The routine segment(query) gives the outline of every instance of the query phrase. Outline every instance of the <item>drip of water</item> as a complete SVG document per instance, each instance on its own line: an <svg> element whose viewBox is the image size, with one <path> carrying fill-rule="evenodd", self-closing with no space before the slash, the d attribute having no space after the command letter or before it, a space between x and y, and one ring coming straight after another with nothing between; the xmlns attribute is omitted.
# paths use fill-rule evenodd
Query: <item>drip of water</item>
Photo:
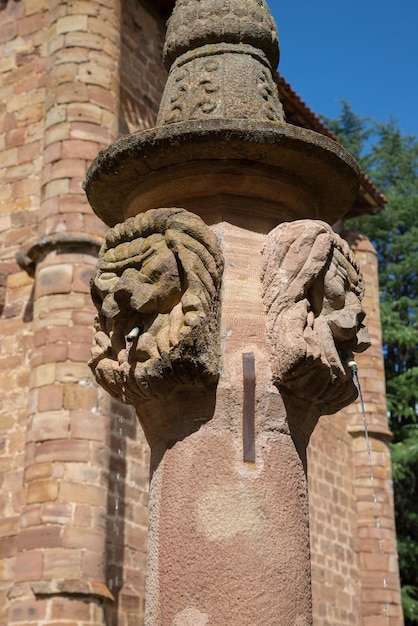
<svg viewBox="0 0 418 626"><path fill-rule="evenodd" d="M121 475L118 470L115 477L115 498L113 522L113 532L115 539L113 543L112 560L115 571L115 579L110 579L109 584L111 590L118 588L119 584L118 567L116 551L117 547L116 538L118 538L120 533L120 525L119 514L121 486ZM140 328L134 327L125 338L126 349L122 369L122 402L126 404L126 386L129 374L129 355L135 341L138 337L140 333ZM118 443L117 456L120 460L123 455L122 443L123 435L123 419L120 415L118 418Z"/></svg>
<svg viewBox="0 0 418 626"><path fill-rule="evenodd" d="M369 436L366 415L364 402L358 375L358 368L357 364L354 360L350 360L348 366L352 371L354 383L356 387L361 408L365 436L366 448L369 464L369 471L370 481L372 488L372 500L374 505L378 506L378 501L375 486L375 480L372 460L372 456ZM383 558L384 554L383 545L383 541L380 533L381 523L379 516L376 513L375 518L375 526L378 532L378 548L380 557ZM387 619L387 624L389 624L390 610L390 605L386 601L384 609L384 614ZM382 579L383 588L386 590L388 587L387 579L385 574L383 574Z"/></svg>
<svg viewBox="0 0 418 626"><path fill-rule="evenodd" d="M118 557L117 553L118 545L118 538L120 534L120 527L121 521L119 516L121 497L121 474L118 470L115 475L115 487L113 521L113 532L114 540L113 538L112 556L111 560L114 573L114 578L111 578L109 582L110 590L117 589L119 585L118 566ZM118 447L116 453L118 458L121 458L123 454L122 444L123 438L123 417L118 415ZM119 461L117 461L118 465L119 468Z"/></svg>

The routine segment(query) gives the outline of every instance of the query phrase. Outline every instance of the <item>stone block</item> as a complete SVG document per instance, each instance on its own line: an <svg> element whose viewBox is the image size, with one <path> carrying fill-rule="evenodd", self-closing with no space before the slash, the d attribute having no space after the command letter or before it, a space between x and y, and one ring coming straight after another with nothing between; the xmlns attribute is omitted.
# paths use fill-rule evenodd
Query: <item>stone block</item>
<svg viewBox="0 0 418 626"><path fill-rule="evenodd" d="M102 108L95 104L87 103L80 103L76 102L68 105L67 110L67 119L72 122L76 121L81 123L81 121L93 124L102 124Z"/></svg>
<svg viewBox="0 0 418 626"><path fill-rule="evenodd" d="M71 285L73 277L73 269L71 264L63 264L50 267L44 267L39 270L37 284L37 296L39 297L52 294L56 294L69 293L71 290Z"/></svg>
<svg viewBox="0 0 418 626"><path fill-rule="evenodd" d="M11 149L15 148L19 146L23 146L25 142L26 130L25 128L16 128L7 132L5 138L5 145L6 149Z"/></svg>
<svg viewBox="0 0 418 626"><path fill-rule="evenodd" d="M37 462L51 462L55 461L64 462L87 462L90 457L89 442L78 440L63 439L65 440L57 440L47 441L37 445L36 448L35 457ZM60 488L60 495L61 493L61 486Z"/></svg>
<svg viewBox="0 0 418 626"><path fill-rule="evenodd" d="M44 148L43 156L45 164L46 163L48 163L56 161L60 158L61 152L61 142L57 142L49 145Z"/></svg>
<svg viewBox="0 0 418 626"><path fill-rule="evenodd" d="M34 376L34 387L41 387L46 385L50 385L54 383L56 379L56 367L55 363L45 363L35 368L33 372Z"/></svg>
<svg viewBox="0 0 418 626"><path fill-rule="evenodd" d="M38 413L33 418L30 430L30 441L40 442L48 440L63 439L67 438L69 436L70 426L70 417L68 412L62 411L52 411L50 412Z"/></svg>
<svg viewBox="0 0 418 626"><path fill-rule="evenodd" d="M90 624L91 620L90 607L91 601L88 597L84 600L80 597L66 597L57 598L56 597L51 609L51 618L61 624L63 619L64 620L68 619L69 614L73 618L74 622L78 624L82 621L84 623Z"/></svg>
<svg viewBox="0 0 418 626"><path fill-rule="evenodd" d="M90 441L93 440L103 442L107 440L108 419L100 414L95 414L91 411L79 410L72 413L71 428L71 436L75 438L86 439Z"/></svg>
<svg viewBox="0 0 418 626"><path fill-rule="evenodd" d="M20 524L21 528L26 528L34 526L39 526L41 522L41 505L38 503L30 505L27 504L24 510L21 515L20 520Z"/></svg>
<svg viewBox="0 0 418 626"><path fill-rule="evenodd" d="M42 576L42 551L31 550L16 554L15 577L16 582L21 582L35 580L39 580Z"/></svg>
<svg viewBox="0 0 418 626"><path fill-rule="evenodd" d="M26 0L25 5L25 12L26 16L29 16L33 14L45 11L48 9L48 0Z"/></svg>
<svg viewBox="0 0 418 626"><path fill-rule="evenodd" d="M18 25L18 33L20 37L24 37L31 34L41 31L47 26L47 19L48 17L46 12L39 12L27 16L19 20Z"/></svg>
<svg viewBox="0 0 418 626"><path fill-rule="evenodd" d="M99 582L103 581L104 577L105 561L105 555L102 551L101 553L94 552L90 551L83 551L82 556L82 561L81 566L82 576L89 580Z"/></svg>
<svg viewBox="0 0 418 626"><path fill-rule="evenodd" d="M65 34L69 32L76 31L87 31L88 19L87 15L68 15L63 17L58 18L56 25L56 30L57 34Z"/></svg>
<svg viewBox="0 0 418 626"><path fill-rule="evenodd" d="M0 537L8 537L17 534L19 521L19 517L9 517L4 519L0 519Z"/></svg>
<svg viewBox="0 0 418 626"><path fill-rule="evenodd" d="M0 538L0 560L11 557L15 556L16 550L16 544L17 544L15 536L6 537Z"/></svg>
<svg viewBox="0 0 418 626"><path fill-rule="evenodd" d="M90 357L90 346L85 344L76 343L72 344L68 347L68 360L87 362Z"/></svg>
<svg viewBox="0 0 418 626"><path fill-rule="evenodd" d="M96 141L105 144L111 143L112 137L108 129L98 124L81 121L71 122L71 138L92 141ZM85 175L85 170L82 174Z"/></svg>
<svg viewBox="0 0 418 626"><path fill-rule="evenodd" d="M91 485L83 485L76 483L62 481L60 484L59 493L59 502L74 502L82 504L87 504L93 506L104 506L106 501L106 491L102 488Z"/></svg>
<svg viewBox="0 0 418 626"><path fill-rule="evenodd" d="M63 179L52 180L46 183L44 191L44 198L48 199L55 196L65 196L70 190L70 183L69 179L65 178Z"/></svg>
<svg viewBox="0 0 418 626"><path fill-rule="evenodd" d="M67 579L77 579L80 577L81 565L81 554L79 550L73 549L55 548L44 552L44 556L43 575L44 579L64 578Z"/></svg>
<svg viewBox="0 0 418 626"><path fill-rule="evenodd" d="M63 529L62 542L62 547L86 549L103 556L105 548L105 537L103 532L92 530L81 527L69 526Z"/></svg>
<svg viewBox="0 0 418 626"><path fill-rule="evenodd" d="M81 177L85 175L86 167L86 161L83 159L62 159L53 164L51 171L51 178L55 179L66 178Z"/></svg>
<svg viewBox="0 0 418 626"><path fill-rule="evenodd" d="M10 624L21 623L21 626L29 626L32 624L41 624L46 618L48 606L48 600L32 599L23 599L18 602L20 603L12 603L10 609Z"/></svg>
<svg viewBox="0 0 418 626"><path fill-rule="evenodd" d="M72 508L71 504L67 503L55 502L47 502L42 505L41 519L43 523L50 524L59 524L64 525L68 524L71 520L72 516Z"/></svg>
<svg viewBox="0 0 418 626"><path fill-rule="evenodd" d="M94 85L88 86L89 101L102 107L106 108L115 113L116 113L116 98L106 89L100 86Z"/></svg>
<svg viewBox="0 0 418 626"><path fill-rule="evenodd" d="M20 531L17 539L17 543L19 551L52 548L59 547L61 541L62 527L49 525L47 526L35 527L23 530Z"/></svg>
<svg viewBox="0 0 418 626"><path fill-rule="evenodd" d="M97 142L80 140L78 139L72 139L64 142L62 146L62 158L83 158L88 160L92 160L96 157L99 150L99 145Z"/></svg>
<svg viewBox="0 0 418 626"><path fill-rule="evenodd" d="M57 104L68 103L72 102L75 100L78 102L89 102L89 95L88 90L86 85L82 83L65 83L58 86L55 91L55 96Z"/></svg>
<svg viewBox="0 0 418 626"><path fill-rule="evenodd" d="M97 404L97 390L92 385L90 386L81 385L77 383L66 383L64 391L64 409L70 410L85 409L91 409Z"/></svg>
<svg viewBox="0 0 418 626"><path fill-rule="evenodd" d="M25 473L25 481L27 482L36 481L42 479L50 478L52 474L52 463L37 463L26 468Z"/></svg>
<svg viewBox="0 0 418 626"><path fill-rule="evenodd" d="M54 385L49 385L46 387L40 387L37 391L37 407L39 412L48 411L55 411L61 409L63 405L64 393L64 389L63 385L56 384Z"/></svg>
<svg viewBox="0 0 418 626"><path fill-rule="evenodd" d="M47 345L42 349L41 354L42 361L45 363L52 363L63 362L67 360L68 356L68 346L65 344L54 344L50 345Z"/></svg>
<svg viewBox="0 0 418 626"><path fill-rule="evenodd" d="M56 500L58 495L58 481L50 479L48 480L39 480L31 482L27 486L27 491L26 500L28 504L35 503L39 503L43 502Z"/></svg>

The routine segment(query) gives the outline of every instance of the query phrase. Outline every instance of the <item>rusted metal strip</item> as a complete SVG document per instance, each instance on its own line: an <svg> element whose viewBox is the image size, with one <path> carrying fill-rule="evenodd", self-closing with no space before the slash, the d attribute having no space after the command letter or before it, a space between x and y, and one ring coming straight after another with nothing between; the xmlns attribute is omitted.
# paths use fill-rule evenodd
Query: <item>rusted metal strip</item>
<svg viewBox="0 0 418 626"><path fill-rule="evenodd" d="M243 353L243 378L244 388L243 411L243 454L244 462L255 463L255 382L255 358L253 353Z"/></svg>

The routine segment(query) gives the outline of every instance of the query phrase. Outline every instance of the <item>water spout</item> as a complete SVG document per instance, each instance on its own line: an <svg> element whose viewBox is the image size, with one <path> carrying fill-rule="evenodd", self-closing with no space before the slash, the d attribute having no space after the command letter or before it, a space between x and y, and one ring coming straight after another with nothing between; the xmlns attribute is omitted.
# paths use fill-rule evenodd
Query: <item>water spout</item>
<svg viewBox="0 0 418 626"><path fill-rule="evenodd" d="M140 333L140 327L135 327L125 336L125 344L126 348L124 361L123 364L123 376L122 395L122 399L123 403L126 403L126 384L128 379L129 369L129 355L133 345L135 341L138 337Z"/></svg>
<svg viewBox="0 0 418 626"><path fill-rule="evenodd" d="M140 331L139 327L134 327L128 334L125 339L127 344L132 344L138 337L140 333Z"/></svg>

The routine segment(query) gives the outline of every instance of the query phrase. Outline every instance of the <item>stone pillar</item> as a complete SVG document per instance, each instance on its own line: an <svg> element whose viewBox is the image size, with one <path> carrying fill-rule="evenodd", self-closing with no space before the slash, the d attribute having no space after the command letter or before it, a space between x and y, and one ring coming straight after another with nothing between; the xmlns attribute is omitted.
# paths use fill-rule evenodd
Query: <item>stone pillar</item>
<svg viewBox="0 0 418 626"><path fill-rule="evenodd" d="M123 138L100 155L88 171L85 187L93 209L110 226L93 279L92 294L98 313L91 367L98 382L113 396L133 405L152 449L146 614L146 626L197 626L211 623L228 626L308 626L312 624L307 491L305 468L306 444L320 413L335 413L357 395L345 353L367 348L360 302L363 291L361 273L348 247L329 227L344 213L358 192L357 168L351 156L331 140L285 124L272 73L278 58L277 30L264 0L217 2L202 0L178 0L168 26L165 55L169 76L156 128Z"/></svg>
<svg viewBox="0 0 418 626"><path fill-rule="evenodd" d="M355 493L357 501L358 530L362 596L362 612L366 623L372 623L376 620L387 620L388 624L399 626L403 625L396 541L396 531L393 512L394 508L389 444L391 440L391 433L388 427L383 354L381 350L382 334L380 318L378 264L376 252L368 238L355 232L347 232L342 235L347 239L355 253L367 278L366 292L364 302L371 342L368 352L357 356L358 373L364 401L371 456L369 460L361 408L358 402L346 408L344 412L348 420L348 430L353 438L355 473ZM371 470L374 478L372 483Z"/></svg>
<svg viewBox="0 0 418 626"><path fill-rule="evenodd" d="M120 7L118 1L78 3L50 0L48 10L48 61L46 85L41 203L36 244L19 256L19 262L34 278L33 326L34 340L31 355L31 374L25 464L25 495L18 534L15 579L9 623L74 620L81 624L100 626L105 623L104 606L112 597L106 578L106 527L110 425L101 400L101 393L92 382L87 365L92 334L92 311L89 296L89 284L103 230L98 220L89 213L81 185L85 169L100 148L117 137L119 99L119 37Z"/></svg>
<svg viewBox="0 0 418 626"><path fill-rule="evenodd" d="M223 280L221 339L223 345L221 371L213 410L209 393L207 412L213 412L213 418L189 436L161 449L162 442L153 447L148 554L147 605L146 626L223 624L249 626L256 624L310 624L310 586L309 533L306 481L303 464L289 431L286 409L280 396L271 383L271 371L267 354L265 323L260 280L262 259L261 250L266 235L233 225L227 220L214 228L222 244L225 265ZM256 383L255 404L255 462L244 462L243 419L244 384L243 375L243 354L254 354ZM203 404L181 406L180 410L199 423ZM263 220L259 220L256 226L264 227Z"/></svg>

